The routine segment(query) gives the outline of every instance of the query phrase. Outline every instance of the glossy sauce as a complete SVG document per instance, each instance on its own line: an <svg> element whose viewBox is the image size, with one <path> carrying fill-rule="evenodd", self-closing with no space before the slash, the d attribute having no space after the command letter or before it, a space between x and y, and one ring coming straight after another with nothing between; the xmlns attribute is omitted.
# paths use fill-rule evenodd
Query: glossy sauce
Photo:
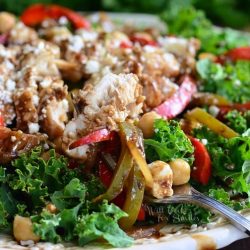
<svg viewBox="0 0 250 250"><path fill-rule="evenodd" d="M213 238L210 237L205 235L197 234L195 234L190 237L195 240L197 244L197 250L215 250L216 248L216 244L213 239Z"/></svg>

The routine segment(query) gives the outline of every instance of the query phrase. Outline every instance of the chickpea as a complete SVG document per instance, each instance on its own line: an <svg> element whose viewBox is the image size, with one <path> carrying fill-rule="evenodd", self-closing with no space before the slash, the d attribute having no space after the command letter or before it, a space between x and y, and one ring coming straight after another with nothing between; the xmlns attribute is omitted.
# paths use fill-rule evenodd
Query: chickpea
<svg viewBox="0 0 250 250"><path fill-rule="evenodd" d="M190 166L185 160L181 159L177 159L170 162L169 163L170 166L173 172L173 185L181 185L185 184L189 181L190 177L190 173L191 171Z"/></svg>
<svg viewBox="0 0 250 250"><path fill-rule="evenodd" d="M15 16L7 12L0 12L0 33L4 33L8 31L13 28L16 22L16 20Z"/></svg>
<svg viewBox="0 0 250 250"><path fill-rule="evenodd" d="M24 241L31 240L35 242L38 242L40 239L40 237L34 234L33 230L32 229L32 223L30 218L28 217L21 217L23 216L16 215L14 219L13 226L13 232L14 236L17 241Z"/></svg>
<svg viewBox="0 0 250 250"><path fill-rule="evenodd" d="M142 131L144 136L144 138L149 138L153 136L154 132L154 120L159 119L162 117L156 113L157 112L152 111L151 112L145 113L141 118L139 121L138 126Z"/></svg>
<svg viewBox="0 0 250 250"><path fill-rule="evenodd" d="M148 166L151 172L153 179L153 186L151 191L150 189L151 194L155 197L158 198L162 198L170 196L174 195L173 194L172 184L173 182L173 173L168 163L161 161L155 161L148 165Z"/></svg>

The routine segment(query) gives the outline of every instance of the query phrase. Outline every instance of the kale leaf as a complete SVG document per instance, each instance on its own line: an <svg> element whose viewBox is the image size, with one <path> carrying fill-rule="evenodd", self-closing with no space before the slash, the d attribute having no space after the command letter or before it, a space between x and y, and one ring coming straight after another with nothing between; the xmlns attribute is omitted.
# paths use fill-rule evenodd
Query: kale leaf
<svg viewBox="0 0 250 250"><path fill-rule="evenodd" d="M221 202L237 211L241 210L245 208L249 207L250 203L245 201L240 201L232 200L230 197L229 193L222 188L212 188L214 189L210 189L208 195L209 193L209 196Z"/></svg>
<svg viewBox="0 0 250 250"><path fill-rule="evenodd" d="M94 212L90 214L82 216L82 217L77 224L75 230L76 234L78 234L79 238L79 245L84 245L92 241L97 239L102 238L106 239L112 246L117 247L126 247L130 246L134 242L132 238L126 235L119 227L117 222L121 218L128 215L116 206L114 204L108 205L107 201L104 201L99 207L99 212Z"/></svg>
<svg viewBox="0 0 250 250"><path fill-rule="evenodd" d="M204 59L198 61L196 65L197 71L202 81L200 88L201 91L215 93L223 96L229 100L233 102L244 103L250 100L250 62L246 61L237 61L235 65L231 64L227 64L223 66L217 63L214 63L208 59Z"/></svg>
<svg viewBox="0 0 250 250"><path fill-rule="evenodd" d="M207 128L205 127L194 130L194 134L196 138L201 139L207 139L206 147L210 155L212 162L212 172L214 177L219 177L223 181L236 193L247 193L250 198L250 164L249 166L250 158L250 137L244 134L241 136L228 139L216 134Z"/></svg>
<svg viewBox="0 0 250 250"><path fill-rule="evenodd" d="M198 38L201 42L201 51L210 52L216 54L221 54L227 51L232 48L243 46L247 46L250 40L250 36L241 32L227 28L225 29L221 29L214 26L206 17L203 11L195 9L194 7L190 6L180 5L183 7L176 8L172 11L167 10L162 13L161 18L167 23L169 34L176 34L179 36L183 36L188 38L193 37Z"/></svg>
<svg viewBox="0 0 250 250"><path fill-rule="evenodd" d="M152 162L156 160L160 160L168 162L168 161L180 158L187 160L191 165L193 161L192 154L194 150L192 145L190 141L183 131L182 131L178 122L173 120L167 121L163 119L157 119L154 123L154 134L152 138L144 140L145 147L146 157L149 162Z"/></svg>
<svg viewBox="0 0 250 250"><path fill-rule="evenodd" d="M240 112L236 110L231 110L233 111L228 112L225 117L227 121L228 126L230 127L237 132L241 134L245 132L246 131L248 127L248 123L247 118L248 114L250 114L249 112L243 113L243 114Z"/></svg>
<svg viewBox="0 0 250 250"><path fill-rule="evenodd" d="M133 239L129 237L119 227L118 220L127 214L114 205L110 205L105 202L98 206L90 201L95 197L104 192L103 187L95 176L83 176L80 167L75 169L69 169L67 160L65 157L57 155L54 150L49 150L49 159L45 160L42 156L43 152L42 147L34 148L31 152L22 155L12 162L12 164L6 168L0 167L0 228L5 229L10 228L15 215L30 216L33 223L33 229L36 234L40 236L42 240L55 243L65 241L78 240L82 245L90 241L89 236L93 239L105 238L112 245L118 247L128 246L132 244ZM54 204L57 212L53 213L46 208L48 204Z"/></svg>

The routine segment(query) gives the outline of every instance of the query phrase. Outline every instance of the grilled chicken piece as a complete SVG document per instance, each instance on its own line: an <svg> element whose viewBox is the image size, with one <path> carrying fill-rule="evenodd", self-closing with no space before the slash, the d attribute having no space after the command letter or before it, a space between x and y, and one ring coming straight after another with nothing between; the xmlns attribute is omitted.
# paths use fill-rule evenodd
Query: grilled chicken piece
<svg viewBox="0 0 250 250"><path fill-rule="evenodd" d="M127 119L136 119L142 111L142 109L144 98L141 94L142 90L141 86L139 85L138 78L133 74L121 74L117 75L109 73L100 80L97 80L93 85L89 83L85 85L78 98L78 104L81 114L69 122L66 127L63 136L63 146L66 153L72 157L78 157L76 158L86 159L90 148L88 145L71 150L68 150L68 145L75 140L87 134L91 131L95 130L99 128L106 127L111 130L117 129L117 123L125 121Z"/></svg>
<svg viewBox="0 0 250 250"><path fill-rule="evenodd" d="M0 164L5 164L9 162L17 157L22 154L28 152L33 148L45 142L47 138L43 135L34 135L26 134L19 130L20 131L12 131L11 129L3 127L0 127Z"/></svg>
<svg viewBox="0 0 250 250"><path fill-rule="evenodd" d="M36 31L35 30L24 25L23 23L19 22L10 30L8 41L11 44L18 44L20 45L34 41L38 39L38 35Z"/></svg>
<svg viewBox="0 0 250 250"><path fill-rule="evenodd" d="M39 132L38 118L37 109L34 102L36 102L33 97L37 95L32 91L29 89L25 89L27 90L19 90L15 93L13 98L14 100L15 109L16 113L16 120L17 124L16 125L17 129L18 129L26 133L30 133L30 134Z"/></svg>
<svg viewBox="0 0 250 250"><path fill-rule="evenodd" d="M67 112L69 111L69 107L67 99L66 99L68 94L66 86L63 86L63 82L60 80L53 81L51 78L43 80L48 82L45 85L46 87L40 91L39 95L40 99L39 108L39 114L40 124L44 132L47 133L50 139L54 139L58 137L62 136L63 132L65 128L65 124L68 120ZM43 85L42 81L39 85Z"/></svg>

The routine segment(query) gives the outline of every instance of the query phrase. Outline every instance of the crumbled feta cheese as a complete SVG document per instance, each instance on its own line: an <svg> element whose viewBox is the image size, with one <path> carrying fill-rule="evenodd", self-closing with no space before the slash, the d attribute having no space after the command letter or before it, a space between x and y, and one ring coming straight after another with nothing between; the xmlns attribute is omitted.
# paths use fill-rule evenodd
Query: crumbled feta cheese
<svg viewBox="0 0 250 250"><path fill-rule="evenodd" d="M208 110L211 115L215 117L219 114L220 110L217 106L212 105L212 106L209 107Z"/></svg>
<svg viewBox="0 0 250 250"><path fill-rule="evenodd" d="M111 22L107 21L106 21L102 23L103 30L107 33L108 33L112 32L114 28Z"/></svg>
<svg viewBox="0 0 250 250"><path fill-rule="evenodd" d="M69 104L67 99L63 99L62 102L62 106L63 110L67 112L69 109Z"/></svg>
<svg viewBox="0 0 250 250"><path fill-rule="evenodd" d="M38 106L39 102L39 97L37 95L33 95L32 97L32 101L35 106Z"/></svg>
<svg viewBox="0 0 250 250"><path fill-rule="evenodd" d="M45 48L45 43L42 41L40 41L37 46L34 50L34 53L37 54L41 53Z"/></svg>
<svg viewBox="0 0 250 250"><path fill-rule="evenodd" d="M69 22L67 18L68 17L63 16L59 18L58 21L59 25L67 25Z"/></svg>
<svg viewBox="0 0 250 250"><path fill-rule="evenodd" d="M72 36L70 39L70 42L69 49L72 51L77 53L81 51L81 50L84 46L84 44L83 39L78 35L74 35L76 36Z"/></svg>
<svg viewBox="0 0 250 250"><path fill-rule="evenodd" d="M11 136L11 142L15 142L17 139L15 136Z"/></svg>
<svg viewBox="0 0 250 250"><path fill-rule="evenodd" d="M39 132L39 124L37 123L29 123L28 126L30 135L31 134Z"/></svg>
<svg viewBox="0 0 250 250"><path fill-rule="evenodd" d="M77 31L77 34L82 37L82 38L85 42L92 41L92 42L96 40L97 40L98 36L98 33L97 32L89 31L82 29L81 29Z"/></svg>
<svg viewBox="0 0 250 250"><path fill-rule="evenodd" d="M87 74L91 74L96 73L99 71L100 67L100 66L99 62L98 62L94 60L89 60L86 64L85 66L85 70Z"/></svg>
<svg viewBox="0 0 250 250"><path fill-rule="evenodd" d="M51 86L52 82L52 80L48 78L46 78L40 82L40 86L43 88L47 88Z"/></svg>
<svg viewBox="0 0 250 250"><path fill-rule="evenodd" d="M201 139L201 141L203 145L207 145L208 141L207 139Z"/></svg>
<svg viewBox="0 0 250 250"><path fill-rule="evenodd" d="M8 60L5 60L4 62L7 68L7 69L12 70L15 68L13 64Z"/></svg>
<svg viewBox="0 0 250 250"><path fill-rule="evenodd" d="M10 79L8 79L5 84L8 91L13 91L15 89L16 85L15 81L14 81Z"/></svg>
<svg viewBox="0 0 250 250"><path fill-rule="evenodd" d="M152 53L156 51L156 47L149 45L147 45L143 47L143 50L148 53Z"/></svg>

